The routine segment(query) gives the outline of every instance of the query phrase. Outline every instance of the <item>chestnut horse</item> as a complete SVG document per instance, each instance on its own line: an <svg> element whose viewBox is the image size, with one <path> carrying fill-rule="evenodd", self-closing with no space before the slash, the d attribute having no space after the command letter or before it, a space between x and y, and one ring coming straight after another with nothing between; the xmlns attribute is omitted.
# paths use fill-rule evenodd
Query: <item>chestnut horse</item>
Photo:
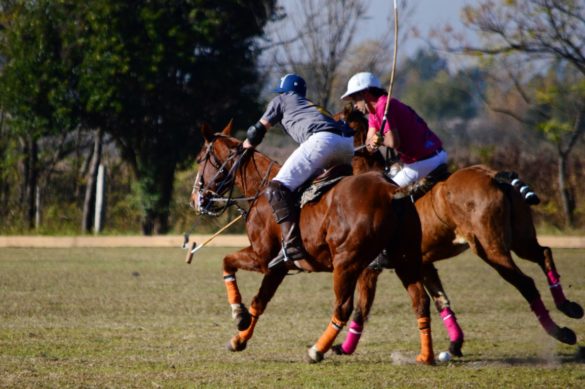
<svg viewBox="0 0 585 389"><path fill-rule="evenodd" d="M522 258L537 263L545 274L557 308L570 318L583 318L583 310L580 305L567 299L564 294L550 248L540 246L537 239L530 208L518 191L510 185L495 179L497 172L485 166L478 165L460 169L435 186L415 202L422 226L422 245L424 285L434 301L450 337L450 353L460 357L463 340L463 333L457 322L433 262L454 257L469 248L493 268L522 294L546 332L559 341L568 344L576 344L576 334L570 328L561 328L553 321L545 307L533 280L517 267L512 258L512 251ZM351 325L356 331L350 332L343 344L334 346L334 351L341 354L351 354L357 346L362 328L374 298L376 281L381 270L367 269L362 275L357 287L359 296ZM364 150L354 157L354 174L374 170L382 170L385 164ZM367 129L367 121L361 112L346 110L343 118L356 132L355 141L362 139Z"/></svg>
<svg viewBox="0 0 585 389"><path fill-rule="evenodd" d="M420 332L421 349L416 361L428 364L434 363L429 315L430 301L422 285L420 242L420 225L414 205L406 199L398 200L393 193L398 188L377 171L343 178L317 201L304 205L300 214L300 229L304 247L309 256L306 260L296 261L304 270L332 272L335 301L332 319L326 330L315 344L308 351L309 362L319 362L331 347L336 337L349 318L353 309L353 296L358 277L382 249L388 250L397 263L396 273L410 296ZM201 129L206 142L197 158L199 168L190 202L201 213L218 214L218 205L225 193L232 194L235 185L251 204L246 216L246 229L251 245L241 250L228 255L223 260L223 269L229 304L239 332L229 341L228 350L241 351L245 349L259 318L293 264L285 262L286 266L279 266L269 269L268 264L281 248L281 230L274 220L271 207L262 192L268 181L275 176L279 166L257 150L241 148L243 143L231 136L231 123L220 133L215 134L205 128ZM237 269L256 271L264 274L259 291L252 300L249 311L243 304L236 280Z"/></svg>

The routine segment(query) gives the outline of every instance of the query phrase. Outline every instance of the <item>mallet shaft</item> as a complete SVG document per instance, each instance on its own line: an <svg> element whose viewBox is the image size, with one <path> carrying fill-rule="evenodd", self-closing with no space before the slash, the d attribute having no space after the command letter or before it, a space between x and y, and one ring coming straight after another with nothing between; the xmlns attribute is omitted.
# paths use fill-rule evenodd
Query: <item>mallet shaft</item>
<svg viewBox="0 0 585 389"><path fill-rule="evenodd" d="M187 264L190 264L192 260L193 256L193 254L201 248L205 246L221 233L241 219L244 215L239 215L239 216L227 224L211 236L199 246L197 246L195 242L193 244L187 256L186 261Z"/></svg>

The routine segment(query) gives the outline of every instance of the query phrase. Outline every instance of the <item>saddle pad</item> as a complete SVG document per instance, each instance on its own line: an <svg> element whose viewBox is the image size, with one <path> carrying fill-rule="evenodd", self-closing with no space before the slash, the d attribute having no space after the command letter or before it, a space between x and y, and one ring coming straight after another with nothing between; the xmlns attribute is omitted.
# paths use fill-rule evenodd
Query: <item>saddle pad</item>
<svg viewBox="0 0 585 389"><path fill-rule="evenodd" d="M300 200L300 206L301 208L308 203L312 202L317 200L332 187L339 181L346 176L339 176L329 180L321 181L311 184L302 194Z"/></svg>

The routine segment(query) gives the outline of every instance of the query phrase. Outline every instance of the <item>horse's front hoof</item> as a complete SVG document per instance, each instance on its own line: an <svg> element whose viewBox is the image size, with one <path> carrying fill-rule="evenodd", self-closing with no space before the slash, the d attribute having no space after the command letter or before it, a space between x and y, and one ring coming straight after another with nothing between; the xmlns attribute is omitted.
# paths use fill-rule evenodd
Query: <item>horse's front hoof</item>
<svg viewBox="0 0 585 389"><path fill-rule="evenodd" d="M238 335L236 335L227 343L226 348L227 346L228 351L236 352L245 350L247 345L247 342L240 339Z"/></svg>
<svg viewBox="0 0 585 389"><path fill-rule="evenodd" d="M321 362L324 358L324 353L323 353L319 351L313 346L314 347L309 348L306 360L310 363L317 363Z"/></svg>
<svg viewBox="0 0 585 389"><path fill-rule="evenodd" d="M235 309L232 314L236 324L238 331L243 331L250 327L251 321L251 316L247 308L242 304L240 304L240 307Z"/></svg>
<svg viewBox="0 0 585 389"><path fill-rule="evenodd" d="M434 355L426 355L419 354L416 358L416 362L421 364L430 365L435 365L435 362Z"/></svg>
<svg viewBox="0 0 585 389"><path fill-rule="evenodd" d="M552 334L554 338L561 342L569 345L573 345L576 344L576 335L574 331L566 327L563 327L558 329L555 334Z"/></svg>
<svg viewBox="0 0 585 389"><path fill-rule="evenodd" d="M584 316L584 312L583 309L578 303L567 300L564 301L564 302L557 306L557 308L567 316L571 318L578 319L582 318Z"/></svg>
<svg viewBox="0 0 585 389"><path fill-rule="evenodd" d="M334 354L339 355L350 355L344 351L341 344L336 344L338 345L334 345L331 349Z"/></svg>
<svg viewBox="0 0 585 389"><path fill-rule="evenodd" d="M452 342L451 340L449 348L449 353L454 356L461 357L463 356L461 349L462 349L463 341L464 340L460 340Z"/></svg>

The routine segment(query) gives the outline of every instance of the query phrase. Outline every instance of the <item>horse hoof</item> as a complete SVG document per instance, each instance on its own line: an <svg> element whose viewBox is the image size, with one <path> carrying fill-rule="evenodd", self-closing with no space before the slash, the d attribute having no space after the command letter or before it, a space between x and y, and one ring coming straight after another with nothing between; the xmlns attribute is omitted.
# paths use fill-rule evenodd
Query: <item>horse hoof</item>
<svg viewBox="0 0 585 389"><path fill-rule="evenodd" d="M251 316L247 308L242 304L241 304L239 308L234 311L234 317L238 331L243 331L250 327L251 321Z"/></svg>
<svg viewBox="0 0 585 389"><path fill-rule="evenodd" d="M226 346L227 350L233 352L237 352L245 350L247 345L247 342L242 342L237 335L228 342Z"/></svg>
<svg viewBox="0 0 585 389"><path fill-rule="evenodd" d="M432 355L425 356L421 354L419 354L416 358L416 362L421 364L430 365L435 365L435 362L434 355L430 354Z"/></svg>
<svg viewBox="0 0 585 389"><path fill-rule="evenodd" d="M320 352L313 346L314 347L309 348L306 360L310 363L317 363L321 362L324 358L324 353Z"/></svg>
<svg viewBox="0 0 585 389"><path fill-rule="evenodd" d="M566 300L561 304L556 307L567 316L571 318L578 319L582 318L584 316L584 312L582 307L577 303L567 300Z"/></svg>
<svg viewBox="0 0 585 389"><path fill-rule="evenodd" d="M350 355L344 351L341 344L336 344L338 345L334 345L331 349L334 354L339 355Z"/></svg>
<svg viewBox="0 0 585 389"><path fill-rule="evenodd" d="M574 331L566 327L565 327L558 329L558 331L553 336L558 340L563 343L567 344L572 345L576 344L576 335Z"/></svg>
<svg viewBox="0 0 585 389"><path fill-rule="evenodd" d="M457 341L451 341L450 344L449 349L449 353L453 356L462 357L463 355L461 350L463 344L463 340L459 340Z"/></svg>

